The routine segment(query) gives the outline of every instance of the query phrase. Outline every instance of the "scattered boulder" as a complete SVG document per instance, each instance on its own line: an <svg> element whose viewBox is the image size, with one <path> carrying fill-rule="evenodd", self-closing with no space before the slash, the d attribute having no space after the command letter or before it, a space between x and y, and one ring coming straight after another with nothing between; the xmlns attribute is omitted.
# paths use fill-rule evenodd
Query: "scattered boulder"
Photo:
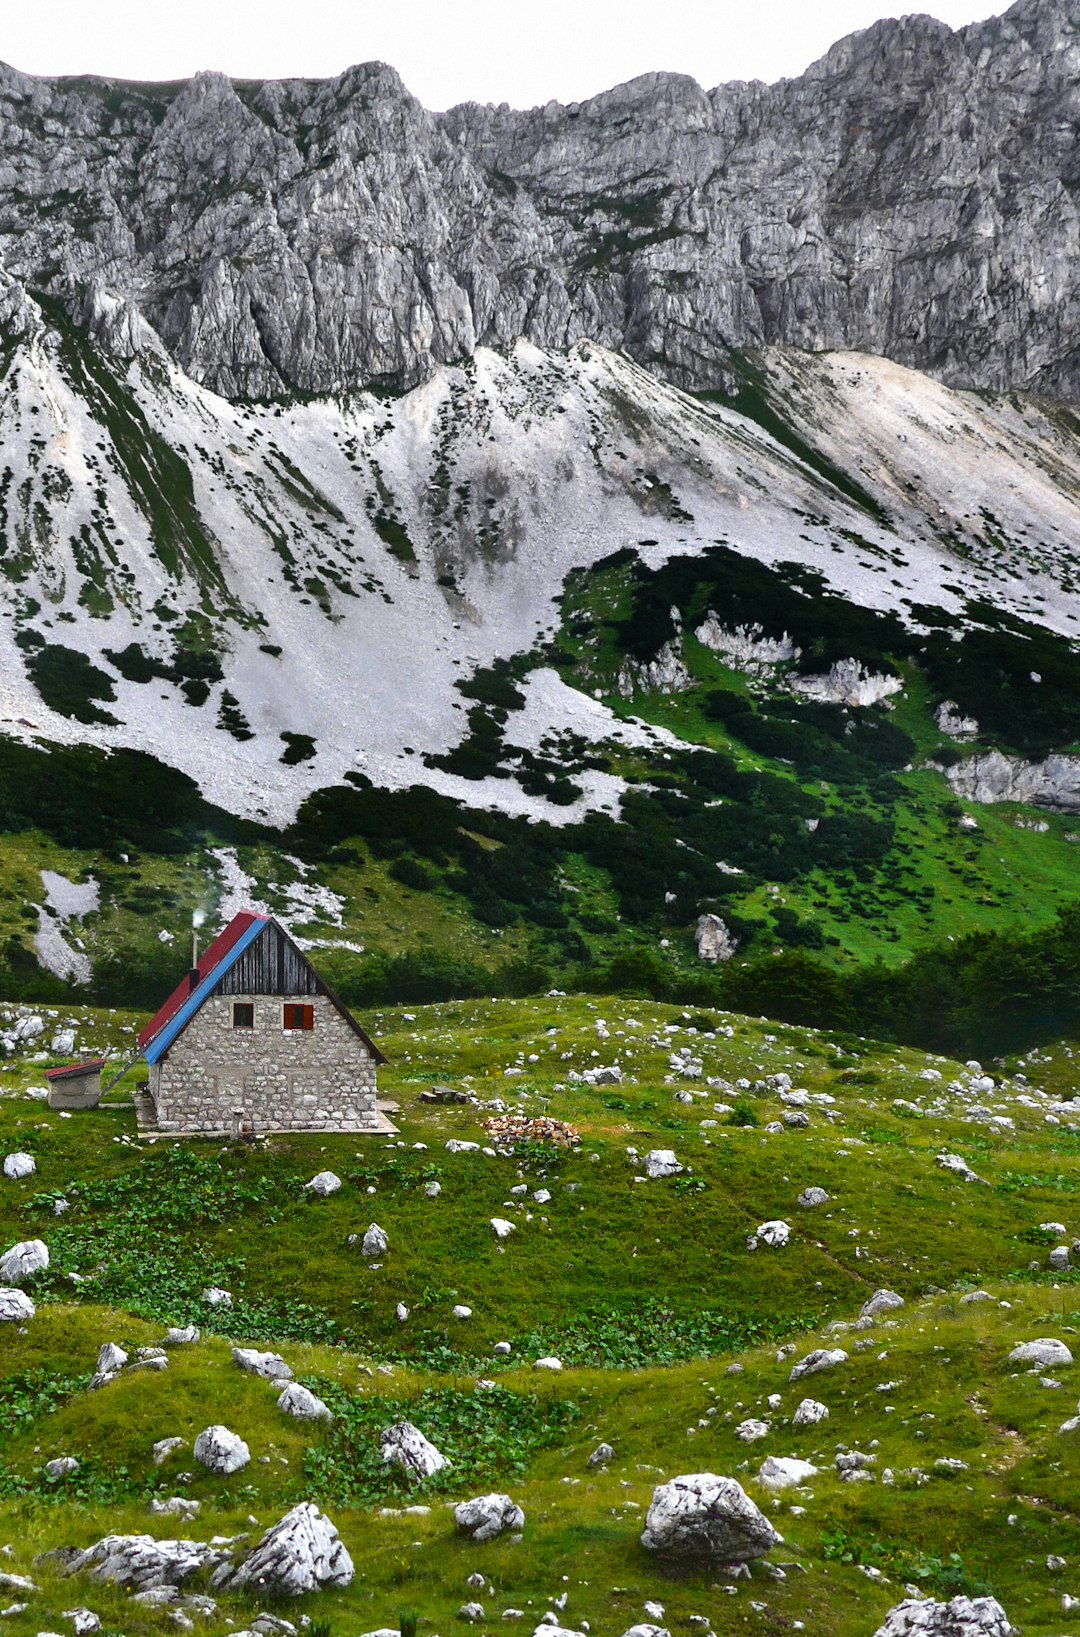
<svg viewBox="0 0 1080 1637"><path fill-rule="evenodd" d="M946 1603L920 1599L908 1599L890 1610L874 1637L1014 1637L1014 1630L1000 1604L992 1597L971 1598L959 1596Z"/></svg>
<svg viewBox="0 0 1080 1637"><path fill-rule="evenodd" d="M362 1243L362 1253L366 1259L384 1255L388 1251L389 1243L388 1235L383 1228L376 1223L372 1223L365 1232Z"/></svg>
<svg viewBox="0 0 1080 1637"><path fill-rule="evenodd" d="M322 1399L300 1383L290 1382L281 1393L277 1401L277 1406L279 1410L298 1419L333 1421L333 1413Z"/></svg>
<svg viewBox="0 0 1080 1637"><path fill-rule="evenodd" d="M646 1154L644 1161L647 1176L651 1179L662 1179L682 1173L684 1168L672 1150L656 1149Z"/></svg>
<svg viewBox="0 0 1080 1637"><path fill-rule="evenodd" d="M491 1218L490 1223L497 1237L500 1241L506 1240L515 1230L515 1224L505 1219L497 1218Z"/></svg>
<svg viewBox="0 0 1080 1637"><path fill-rule="evenodd" d="M470 1601L460 1607L458 1611L458 1617L470 1623L477 1623L485 1618L484 1607L477 1602ZM549 1628L545 1627L545 1631Z"/></svg>
<svg viewBox="0 0 1080 1637"><path fill-rule="evenodd" d="M524 1527L525 1517L523 1510L507 1494L492 1493L465 1501L455 1508L455 1520L458 1530L479 1544L505 1534L519 1531Z"/></svg>
<svg viewBox="0 0 1080 1637"><path fill-rule="evenodd" d="M758 1474L759 1480L766 1488L775 1491L801 1486L817 1475L819 1469L807 1461L798 1458L770 1456L763 1462Z"/></svg>
<svg viewBox="0 0 1080 1637"><path fill-rule="evenodd" d="M23 1152L15 1152L6 1156L3 1163L3 1175L10 1180L22 1180L34 1174L36 1170L36 1163L32 1156Z"/></svg>
<svg viewBox="0 0 1080 1637"><path fill-rule="evenodd" d="M790 1238L791 1230L789 1224L779 1219L766 1221L758 1227L753 1237L752 1246L761 1243L770 1248L781 1248L787 1245Z"/></svg>
<svg viewBox="0 0 1080 1637"><path fill-rule="evenodd" d="M46 1463L43 1469L46 1476L51 1482L57 1482L79 1470L80 1466L79 1460L71 1455L52 1459Z"/></svg>
<svg viewBox="0 0 1080 1637"><path fill-rule="evenodd" d="M751 1443L767 1436L771 1430L769 1422L758 1419L750 1418L741 1422L735 1429L735 1436L744 1442Z"/></svg>
<svg viewBox="0 0 1080 1637"><path fill-rule="evenodd" d="M220 1306L226 1308L232 1308L233 1300L231 1292L221 1287L207 1287L201 1293L201 1300L211 1306Z"/></svg>
<svg viewBox="0 0 1080 1637"><path fill-rule="evenodd" d="M310 1190L314 1195L320 1198L325 1198L340 1190L342 1186L342 1179L329 1169L317 1174L308 1182L304 1186L306 1190Z"/></svg>
<svg viewBox="0 0 1080 1637"><path fill-rule="evenodd" d="M291 1382L294 1378L293 1371L280 1355L272 1352L263 1352L253 1349L234 1347L232 1351L233 1359L242 1370L273 1382Z"/></svg>
<svg viewBox="0 0 1080 1637"><path fill-rule="evenodd" d="M798 1195L798 1204L803 1208L813 1208L829 1202L830 1197L824 1189L817 1186L809 1186Z"/></svg>
<svg viewBox="0 0 1080 1637"><path fill-rule="evenodd" d="M385 1463L398 1465L409 1476L415 1480L426 1478L449 1466L449 1462L414 1424L402 1421L383 1431L380 1437L381 1459Z"/></svg>
<svg viewBox="0 0 1080 1637"><path fill-rule="evenodd" d="M215 1424L201 1432L195 1442L193 1454L196 1460L216 1474L226 1476L245 1468L250 1463L250 1450L246 1442L223 1425Z"/></svg>
<svg viewBox="0 0 1080 1637"><path fill-rule="evenodd" d="M792 1425L798 1428L817 1424L829 1418L829 1410L824 1404L811 1398L805 1398L798 1405L792 1419Z"/></svg>
<svg viewBox="0 0 1080 1637"><path fill-rule="evenodd" d="M294 1507L276 1524L270 1528L236 1571L215 1576L215 1584L227 1584L231 1588L249 1587L273 1596L297 1596L326 1587L348 1587L354 1579L354 1565L333 1523L313 1503L305 1502Z"/></svg>
<svg viewBox="0 0 1080 1637"><path fill-rule="evenodd" d="M137 1594L164 1587L175 1588L200 1571L218 1570L230 1563L226 1549L189 1540L175 1539L158 1540L148 1535L109 1535L85 1550L76 1553L67 1567L68 1574L86 1574L95 1581L117 1584Z"/></svg>
<svg viewBox="0 0 1080 1637"><path fill-rule="evenodd" d="M463 1304L456 1304L452 1309L452 1316L459 1320L466 1320L471 1318L473 1311L470 1306Z"/></svg>
<svg viewBox="0 0 1080 1637"><path fill-rule="evenodd" d="M152 1448L152 1458L155 1466L161 1466L175 1450L186 1447L186 1442L181 1436L170 1436L155 1442Z"/></svg>
<svg viewBox="0 0 1080 1637"><path fill-rule="evenodd" d="M964 1159L956 1154L943 1152L937 1155L937 1163L941 1168L961 1177L965 1180L972 1181L980 1180Z"/></svg>
<svg viewBox="0 0 1080 1637"><path fill-rule="evenodd" d="M556 1357L552 1356L546 1356L534 1361L533 1369L542 1370L558 1373L562 1371L563 1367L562 1361Z"/></svg>
<svg viewBox="0 0 1080 1637"><path fill-rule="evenodd" d="M726 1562L764 1557L782 1538L736 1480L708 1473L680 1476L655 1488L641 1541L648 1550L681 1558L706 1556Z"/></svg>
<svg viewBox="0 0 1080 1637"><path fill-rule="evenodd" d="M842 1349L819 1349L813 1350L802 1360L792 1368L789 1378L793 1383L809 1375L834 1368L848 1361L848 1354Z"/></svg>
<svg viewBox="0 0 1080 1637"><path fill-rule="evenodd" d="M101 1630L101 1619L94 1611L84 1607L81 1607L65 1611L64 1618L71 1621L75 1632L75 1637L88 1637Z"/></svg>
<svg viewBox="0 0 1080 1637"><path fill-rule="evenodd" d="M0 1287L0 1323L11 1322L22 1323L35 1317L36 1311L34 1303L21 1289Z"/></svg>
<svg viewBox="0 0 1080 1637"><path fill-rule="evenodd" d="M44 1242L39 1239L15 1243L0 1259L0 1280L7 1284L18 1286L49 1266L49 1252Z"/></svg>
<svg viewBox="0 0 1080 1637"><path fill-rule="evenodd" d="M174 1327L169 1329L162 1341L162 1345L167 1348L195 1344L200 1341L200 1331L195 1325L183 1327Z"/></svg>
<svg viewBox="0 0 1080 1637"><path fill-rule="evenodd" d="M875 1318L884 1313L901 1308L905 1305L904 1298L892 1291L885 1289L880 1289L864 1304L860 1311L860 1318Z"/></svg>
<svg viewBox="0 0 1080 1637"><path fill-rule="evenodd" d="M1052 1338L1039 1338L1013 1348L1008 1357L1008 1362L1040 1367L1059 1367L1073 1364L1073 1356L1067 1346L1059 1340Z"/></svg>
<svg viewBox="0 0 1080 1637"><path fill-rule="evenodd" d="M615 1457L615 1451L609 1443L601 1442L588 1458L587 1464L590 1469L594 1469L608 1465Z"/></svg>

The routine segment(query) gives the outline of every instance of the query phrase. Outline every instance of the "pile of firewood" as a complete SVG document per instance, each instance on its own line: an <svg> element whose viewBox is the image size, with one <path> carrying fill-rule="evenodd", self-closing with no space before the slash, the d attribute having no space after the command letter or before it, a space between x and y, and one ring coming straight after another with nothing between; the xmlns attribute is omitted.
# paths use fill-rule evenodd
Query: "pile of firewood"
<svg viewBox="0 0 1080 1637"><path fill-rule="evenodd" d="M485 1121L485 1128L496 1146L506 1148L532 1142L567 1148L575 1147L581 1142L580 1133L573 1125L555 1118L527 1116L519 1113L507 1113Z"/></svg>

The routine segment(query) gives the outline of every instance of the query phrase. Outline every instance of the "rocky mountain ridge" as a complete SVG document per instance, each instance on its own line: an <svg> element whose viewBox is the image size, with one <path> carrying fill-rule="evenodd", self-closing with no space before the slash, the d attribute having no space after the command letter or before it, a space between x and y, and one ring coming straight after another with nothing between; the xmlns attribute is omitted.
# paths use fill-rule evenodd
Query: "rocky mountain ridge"
<svg viewBox="0 0 1080 1637"><path fill-rule="evenodd" d="M588 336L686 387L714 388L728 379L729 349L770 345L875 351L957 385L1078 395L1079 237L1074 129L1080 82L1078 24L1068 0L1021 0L1004 15L954 32L925 15L880 24L840 42L798 80L702 88L682 75L650 74L583 103L524 111L469 105L430 115L384 64L361 65L330 81L235 82L212 72L179 84L139 85L87 78L48 81L0 69L0 256L21 283L60 298L97 341L124 358L140 349L144 317L189 376L231 398L331 392L373 381L408 387L482 346L505 350L519 337L558 351Z"/></svg>

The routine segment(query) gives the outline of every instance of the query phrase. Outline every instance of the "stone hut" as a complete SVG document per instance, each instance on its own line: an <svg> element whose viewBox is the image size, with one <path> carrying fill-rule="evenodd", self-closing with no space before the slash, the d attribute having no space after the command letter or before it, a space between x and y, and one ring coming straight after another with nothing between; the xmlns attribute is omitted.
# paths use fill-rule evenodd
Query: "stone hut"
<svg viewBox="0 0 1080 1637"><path fill-rule="evenodd" d="M376 1071L386 1059L282 926L270 916L241 912L215 940L138 1038L150 1075L139 1116L143 1124L162 1131L249 1134L282 1131L385 1131L394 1129L376 1106Z"/></svg>

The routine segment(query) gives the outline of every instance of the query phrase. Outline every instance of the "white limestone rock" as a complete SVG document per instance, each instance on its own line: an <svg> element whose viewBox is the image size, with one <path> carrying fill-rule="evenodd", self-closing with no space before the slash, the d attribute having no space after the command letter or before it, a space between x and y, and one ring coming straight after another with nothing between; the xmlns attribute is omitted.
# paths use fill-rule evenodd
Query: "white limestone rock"
<svg viewBox="0 0 1080 1637"><path fill-rule="evenodd" d="M190 1326L169 1328L162 1341L163 1347L169 1348L197 1344L200 1340L200 1332L197 1326L191 1325Z"/></svg>
<svg viewBox="0 0 1080 1637"><path fill-rule="evenodd" d="M214 1583L228 1585L230 1589L248 1588L271 1597L293 1597L326 1588L345 1588L353 1582L354 1565L333 1523L313 1503L305 1502L296 1506L266 1532L258 1544L235 1572L224 1576Z"/></svg>
<svg viewBox="0 0 1080 1637"><path fill-rule="evenodd" d="M79 1470L80 1466L79 1460L72 1456L65 1456L52 1459L45 1463L43 1470L47 1478L53 1482L57 1482Z"/></svg>
<svg viewBox="0 0 1080 1637"><path fill-rule="evenodd" d="M682 1173L684 1168L672 1149L654 1149L647 1153L644 1160L645 1171L649 1178L655 1180L667 1178Z"/></svg>
<svg viewBox="0 0 1080 1637"><path fill-rule="evenodd" d="M1015 1637L1015 1631L999 1602L993 1597L970 1598L960 1595L946 1603L920 1599L908 1599L891 1609L873 1637Z"/></svg>
<svg viewBox="0 0 1080 1637"><path fill-rule="evenodd" d="M898 1310L905 1305L904 1299L898 1293L885 1289L878 1289L862 1307L860 1311L860 1318L876 1318L887 1312Z"/></svg>
<svg viewBox="0 0 1080 1637"><path fill-rule="evenodd" d="M795 1382L803 1379L809 1375L835 1368L847 1362L848 1354L842 1349L819 1348L813 1350L793 1367L789 1377L790 1381Z"/></svg>
<svg viewBox="0 0 1080 1637"><path fill-rule="evenodd" d="M554 1356L545 1356L534 1361L533 1368L538 1370L542 1370L554 1373L562 1372L563 1366L562 1361L558 1358Z"/></svg>
<svg viewBox="0 0 1080 1637"><path fill-rule="evenodd" d="M241 1370L272 1382L291 1382L294 1378L294 1373L291 1368L279 1354L234 1346L232 1350L232 1357Z"/></svg>
<svg viewBox="0 0 1080 1637"><path fill-rule="evenodd" d="M233 1298L231 1292L224 1288L211 1286L204 1289L201 1293L201 1300L213 1307L233 1308Z"/></svg>
<svg viewBox="0 0 1080 1637"><path fill-rule="evenodd" d="M22 1323L34 1318L36 1313L35 1305L28 1295L20 1289L8 1287L0 1287L0 1323Z"/></svg>
<svg viewBox="0 0 1080 1637"><path fill-rule="evenodd" d="M649 1550L679 1558L707 1557L725 1562L760 1558L783 1539L735 1479L708 1473L680 1476L655 1488L640 1543Z"/></svg>
<svg viewBox="0 0 1080 1637"><path fill-rule="evenodd" d="M811 1398L805 1398L800 1402L795 1411L792 1420L792 1425L797 1428L815 1425L829 1418L829 1410L824 1404Z"/></svg>
<svg viewBox="0 0 1080 1637"><path fill-rule="evenodd" d="M758 1474L759 1482L768 1489L778 1491L804 1485L818 1474L819 1469L811 1463L798 1458L769 1456L762 1464Z"/></svg>
<svg viewBox="0 0 1080 1637"><path fill-rule="evenodd" d="M1039 1338L1020 1345L1013 1349L1008 1356L1008 1362L1042 1368L1059 1368L1073 1364L1073 1356L1069 1348L1060 1340L1053 1338Z"/></svg>
<svg viewBox="0 0 1080 1637"><path fill-rule="evenodd" d="M775 1219L764 1222L757 1228L753 1238L753 1244L762 1244L769 1248L782 1248L788 1244L791 1232L790 1225L779 1219Z"/></svg>
<svg viewBox="0 0 1080 1637"><path fill-rule="evenodd" d="M380 1437L381 1458L384 1463L396 1465L415 1481L431 1476L449 1466L449 1462L415 1425L407 1421L401 1421L383 1431Z"/></svg>
<svg viewBox="0 0 1080 1637"><path fill-rule="evenodd" d="M185 1539L158 1540L148 1535L109 1535L80 1553L70 1563L67 1572L72 1576L86 1574L91 1580L119 1585L136 1594L164 1587L176 1588L201 1571L217 1570L230 1562L227 1549Z"/></svg>
<svg viewBox="0 0 1080 1637"><path fill-rule="evenodd" d="M37 1168L36 1163L32 1156L23 1152L13 1152L5 1157L3 1164L3 1175L10 1180L22 1180L34 1174Z"/></svg>
<svg viewBox="0 0 1080 1637"><path fill-rule="evenodd" d="M226 1477L246 1467L250 1461L250 1449L244 1440L221 1424L215 1424L205 1429L196 1439L193 1452L196 1460L216 1474Z"/></svg>
<svg viewBox="0 0 1080 1637"><path fill-rule="evenodd" d="M300 1383L292 1382L282 1391L277 1401L277 1406L279 1410L298 1419L314 1421L319 1420L329 1422L334 1419L332 1412L322 1399Z"/></svg>
<svg viewBox="0 0 1080 1637"><path fill-rule="evenodd" d="M515 1224L505 1219L499 1218L491 1218L490 1224L500 1242L508 1239L511 1234L517 1230Z"/></svg>
<svg viewBox="0 0 1080 1637"><path fill-rule="evenodd" d="M710 964L722 963L731 959L738 949L738 941L720 917L711 912L700 915L696 928L695 939L699 959Z"/></svg>
<svg viewBox="0 0 1080 1637"><path fill-rule="evenodd" d="M824 1189L816 1186L811 1186L800 1192L797 1203L804 1209L814 1208L829 1202L830 1197Z"/></svg>
<svg viewBox="0 0 1080 1637"><path fill-rule="evenodd" d="M36 1274L49 1266L50 1259L47 1247L42 1240L30 1240L17 1243L0 1257L0 1280L9 1285L22 1285Z"/></svg>
<svg viewBox="0 0 1080 1637"><path fill-rule="evenodd" d="M766 1421L754 1418L748 1418L737 1425L735 1429L735 1436L743 1442L750 1443L761 1439L769 1435L771 1425Z"/></svg>
<svg viewBox="0 0 1080 1637"><path fill-rule="evenodd" d="M328 1169L318 1173L304 1185L305 1189L311 1191L316 1197L325 1198L339 1191L342 1186L342 1180L338 1175Z"/></svg>
<svg viewBox="0 0 1080 1637"><path fill-rule="evenodd" d="M389 1247L389 1241L388 1236L384 1229L376 1223L372 1223L364 1233L362 1245L362 1253L365 1258L372 1258L385 1255Z"/></svg>
<svg viewBox="0 0 1080 1637"><path fill-rule="evenodd" d="M524 1527L525 1517L523 1510L507 1494L491 1493L462 1502L455 1508L455 1522L459 1531L478 1543L486 1542L504 1534L518 1532Z"/></svg>
<svg viewBox="0 0 1080 1637"><path fill-rule="evenodd" d="M152 1446L152 1458L155 1466L161 1466L175 1450L186 1447L186 1440L179 1436L174 1435L157 1441Z"/></svg>

